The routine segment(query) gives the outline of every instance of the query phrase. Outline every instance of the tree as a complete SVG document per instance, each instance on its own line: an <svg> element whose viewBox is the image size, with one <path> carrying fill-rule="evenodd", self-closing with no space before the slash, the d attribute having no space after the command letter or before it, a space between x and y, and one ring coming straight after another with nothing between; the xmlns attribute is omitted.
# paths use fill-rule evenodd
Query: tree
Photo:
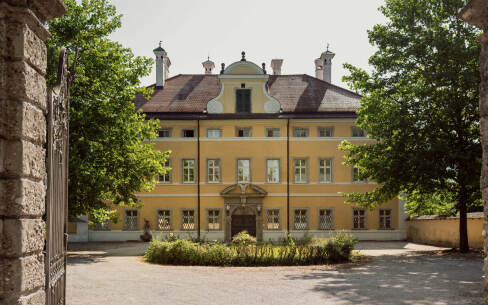
<svg viewBox="0 0 488 305"><path fill-rule="evenodd" d="M457 18L457 13L464 4L464 0L388 0L379 10L389 19L386 24L376 25L368 32L370 43L379 49L370 57L369 62L373 69L370 73L348 64L344 65L351 73L343 79L362 96L357 122L370 136L378 141L369 145L356 145L345 142L340 145L346 153L346 163L360 167L360 178L375 180L380 186L371 192L346 194L347 201L372 208L394 198L403 193L426 196L436 196L440 194L455 201L454 208L460 212L460 250L465 253L468 249L466 214L468 204L480 198L479 180L481 163L481 147L479 137L478 95L479 73L479 45L476 40L478 31Z"/></svg>
<svg viewBox="0 0 488 305"><path fill-rule="evenodd" d="M152 145L144 142L155 137L158 129L158 121L145 121L144 115L136 110L132 101L137 93L147 96L150 92L144 88L139 88L139 79L149 73L152 63L151 59L134 56L130 50L107 38L109 34L121 26L121 16L116 14L115 7L102 0L84 0L79 4L73 0L64 0L69 13L47 24L52 35L47 43L48 51L48 84L54 84L57 68L57 58L61 46L67 47L71 62L76 61L73 73L75 77L70 89L69 198L69 216L89 214L94 222L100 222L115 214L110 205L139 206L139 201L134 193L140 191L150 191L154 186L156 174L164 174L167 169L162 166L169 153L165 153L154 150Z"/></svg>

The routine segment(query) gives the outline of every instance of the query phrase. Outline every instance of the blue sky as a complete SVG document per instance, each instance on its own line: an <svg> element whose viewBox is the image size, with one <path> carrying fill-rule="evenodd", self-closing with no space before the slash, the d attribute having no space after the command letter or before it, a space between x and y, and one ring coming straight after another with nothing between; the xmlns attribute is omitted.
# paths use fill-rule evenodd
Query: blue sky
<svg viewBox="0 0 488 305"><path fill-rule="evenodd" d="M342 64L347 62L368 70L368 59L376 49L368 43L367 31L374 25L387 22L378 9L385 1L381 0L306 0L299 1L253 0L238 1L234 0L113 0L112 2L123 16L121 28L110 37L132 49L135 55L141 56L154 57L152 51L161 39L171 61L170 76L178 74L198 74L203 73L202 63L209 54L216 65L214 72L218 73L221 63L228 65L240 59L241 50L246 51L248 59L259 65L264 61L268 67L272 58L284 59L282 74L305 74L314 75L314 61L326 49L327 43L336 55L333 60L332 83L346 88L340 79L348 72L342 68ZM153 84L156 76L154 72L141 80L143 85Z"/></svg>

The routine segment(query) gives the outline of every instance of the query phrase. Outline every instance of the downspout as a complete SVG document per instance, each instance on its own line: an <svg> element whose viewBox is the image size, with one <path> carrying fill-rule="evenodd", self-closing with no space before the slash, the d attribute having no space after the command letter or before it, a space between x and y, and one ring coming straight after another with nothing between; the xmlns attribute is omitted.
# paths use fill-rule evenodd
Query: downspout
<svg viewBox="0 0 488 305"><path fill-rule="evenodd" d="M287 147L286 151L287 165L287 213L287 234L291 233L290 232L290 161L289 152L290 148L289 137L290 126L289 128L290 120L288 117L287 122Z"/></svg>
<svg viewBox="0 0 488 305"><path fill-rule="evenodd" d="M198 225L197 232L198 240L200 240L201 236L200 230L201 226L200 224L201 220L200 205L200 121L198 118L197 123L197 174L197 216L197 221Z"/></svg>

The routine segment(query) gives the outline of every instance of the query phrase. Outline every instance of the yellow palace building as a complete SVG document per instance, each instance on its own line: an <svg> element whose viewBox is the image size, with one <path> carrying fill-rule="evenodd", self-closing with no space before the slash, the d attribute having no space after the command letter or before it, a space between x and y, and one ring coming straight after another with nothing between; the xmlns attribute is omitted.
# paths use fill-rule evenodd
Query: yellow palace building
<svg viewBox="0 0 488 305"><path fill-rule="evenodd" d="M156 82L150 100L135 98L136 107L145 113L148 119L158 119L160 123L159 137L154 140L155 149L172 152L166 165L172 169L168 174L158 177L158 183L152 192L138 194L144 206L140 209L120 209L121 221L91 228L85 232L87 240L99 241L112 240L137 240L148 220L153 235L190 237L229 241L234 234L246 230L263 242L285 238L288 232L297 239L307 233L321 238L340 231L348 232L363 240L401 240L405 238L405 216L402 202L396 199L372 211L345 203L340 193L365 192L376 188L376 183L358 180L357 169L344 165L344 153L337 149L343 139L358 144L370 142L363 131L355 126L356 111L360 105L360 95L331 84L331 67L334 54L327 49L315 62L316 70L315 77L304 74L296 75L281 75L282 59L272 59L270 71L247 60L243 51L241 59L227 66L222 64L219 74L213 74L214 63L209 60L203 62L204 74L168 76L170 61L165 50L160 46L153 51L156 57Z"/></svg>

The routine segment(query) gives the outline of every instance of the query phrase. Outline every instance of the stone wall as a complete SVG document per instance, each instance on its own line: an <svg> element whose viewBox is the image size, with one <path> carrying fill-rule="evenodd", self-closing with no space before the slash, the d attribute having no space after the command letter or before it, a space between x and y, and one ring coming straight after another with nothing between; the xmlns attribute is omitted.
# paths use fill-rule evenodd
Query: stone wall
<svg viewBox="0 0 488 305"><path fill-rule="evenodd" d="M46 175L45 159L46 153L46 86L45 77L47 56L44 42L49 36L44 23L65 13L66 9L61 0L0 0L0 244L0 304L45 304L44 282L45 282L43 249L45 238L45 225L42 218L45 211Z"/></svg>

